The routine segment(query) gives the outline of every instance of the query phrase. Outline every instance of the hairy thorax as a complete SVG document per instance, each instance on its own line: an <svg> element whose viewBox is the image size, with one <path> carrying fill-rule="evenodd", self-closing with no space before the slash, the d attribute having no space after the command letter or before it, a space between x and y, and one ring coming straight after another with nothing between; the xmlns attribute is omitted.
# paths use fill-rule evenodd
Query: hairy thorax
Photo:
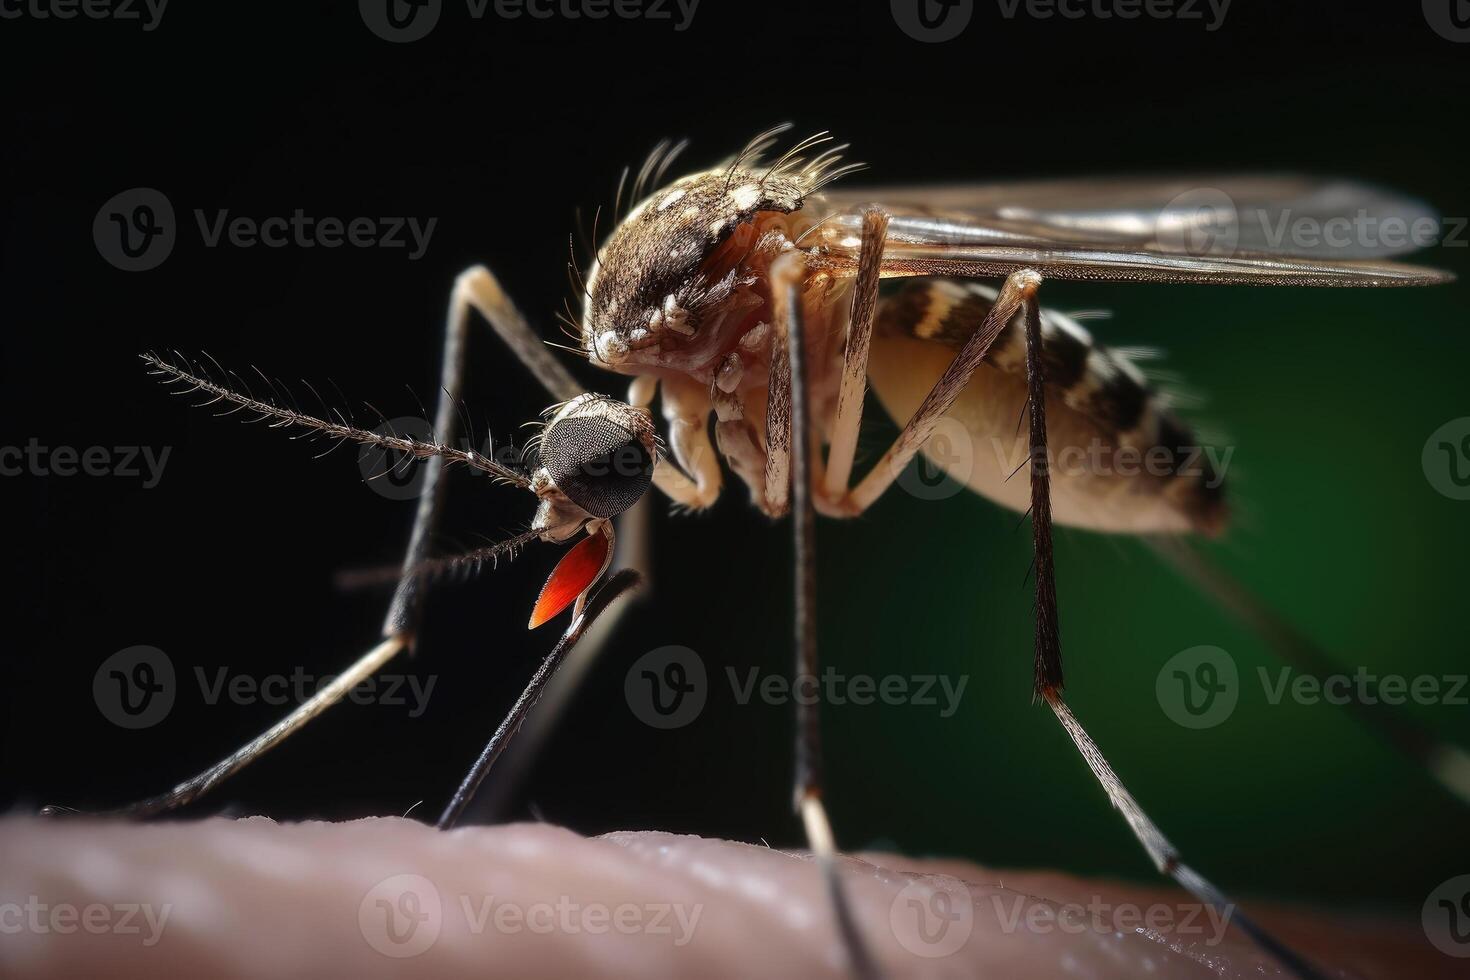
<svg viewBox="0 0 1470 980"><path fill-rule="evenodd" d="M660 381L665 415L673 426L698 427L713 413L717 447L731 469L749 485L756 505L766 508L764 476L768 448L766 412L773 346L772 263L795 248L818 220L803 204L807 188L800 179L733 169L708 172L679 180L648 197L621 222L598 256L589 277L583 323L583 346L593 364L624 374L655 377ZM834 411L850 281L813 270L801 287L813 415L820 428ZM687 469L693 461L685 459L675 431L673 449Z"/></svg>

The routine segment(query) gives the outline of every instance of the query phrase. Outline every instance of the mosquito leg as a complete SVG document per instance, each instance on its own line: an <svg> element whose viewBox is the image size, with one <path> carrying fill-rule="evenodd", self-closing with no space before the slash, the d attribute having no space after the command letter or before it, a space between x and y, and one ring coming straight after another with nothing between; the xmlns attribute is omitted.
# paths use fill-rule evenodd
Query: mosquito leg
<svg viewBox="0 0 1470 980"><path fill-rule="evenodd" d="M815 511L812 503L810 437L811 428L804 361L805 340L800 302L803 268L798 254L778 260L772 270L776 308L776 334L785 338L789 364L792 507L795 554L795 684L818 676L817 651L815 559ZM819 706L816 698L797 698L794 804L801 818L809 844L826 881L839 933L855 976L878 977L878 970L859 932L837 868L835 839L822 801L823 777Z"/></svg>
<svg viewBox="0 0 1470 980"><path fill-rule="evenodd" d="M877 309L882 257L888 223L888 214L874 207L864 213L857 275L854 288L835 419L830 438L824 481L825 497L836 500L848 491L859 434L867 382L867 369L872 332Z"/></svg>
<svg viewBox="0 0 1470 980"><path fill-rule="evenodd" d="M469 305L480 309L490 322L510 325L495 328L532 372L546 384L559 371L565 375L565 370L543 348L540 352L555 371L542 372L517 345L518 329L530 331L487 269L476 267L458 276L451 292L442 357L440 390L433 430L438 442L453 445L459 417L464 374ZM385 621L384 636L407 635L411 646L420 615L424 578L413 571L427 559L443 503L443 458L434 456L424 462L422 489L399 581Z"/></svg>
<svg viewBox="0 0 1470 980"><path fill-rule="evenodd" d="M1255 632L1282 660L1324 677L1342 671L1331 656L1241 583L1184 540L1161 536L1145 539L1145 545L1229 613ZM1454 744L1443 740L1400 707L1381 700L1371 704L1355 699L1343 705L1367 731L1379 737L1426 771L1461 802L1470 806L1470 753Z"/></svg>
<svg viewBox="0 0 1470 980"><path fill-rule="evenodd" d="M1030 450L1029 460L1032 496L1031 517L1035 558L1035 694L1046 701L1158 870L1170 876L1200 901L1212 906L1231 919L1266 952L1302 980L1320 980L1322 975L1299 955L1264 931L1217 888L1182 861L1179 853L1136 802L1062 698L1063 682L1049 491L1045 390L1041 361L1040 312L1034 288L1025 295L1022 305L1025 324Z"/></svg>
<svg viewBox="0 0 1470 980"><path fill-rule="evenodd" d="M144 817L163 813L192 802L275 747L368 678L412 642L417 627L424 579L413 572L427 557L442 499L443 456L433 455L424 460L424 483L398 583L385 620L384 640L323 689L275 725L220 762L168 792L114 811L117 816ZM441 392L435 419L436 442L453 445L464 366L464 352L469 296L489 294L485 284L499 289L486 271L482 277L471 272L459 278L452 294L446 325L441 372Z"/></svg>
<svg viewBox="0 0 1470 980"><path fill-rule="evenodd" d="M379 670L407 645L406 637L399 635L386 638L333 681L275 725L226 758L167 792L114 810L105 811L100 815L142 819L161 814L191 803L283 741ZM64 815L64 808L48 806L42 808L42 815Z"/></svg>
<svg viewBox="0 0 1470 980"><path fill-rule="evenodd" d="M655 464L653 484L678 506L695 509L708 505L714 498L707 498L696 481L692 480L668 459L661 455ZM651 376L639 376L631 383L627 400L629 405L651 412L653 399L658 389L658 378ZM669 419L671 438L676 428L673 419ZM640 565L640 570L646 572L646 568ZM716 485L715 494L719 493Z"/></svg>
<svg viewBox="0 0 1470 980"><path fill-rule="evenodd" d="M517 790L568 703L615 630L626 604L621 604L614 610L584 624L588 634L580 642L574 641L553 655L562 669L547 672L535 696L541 703L528 723L523 715L515 724L520 734L507 752L508 737L497 742L493 758L480 757L485 767L499 759L498 777L476 808L476 815L492 823L509 812ZM487 267L475 266L458 275L451 299L451 321L464 322L471 308L482 315L521 363L535 376L554 399L571 399L584 390L541 341ZM648 536L651 517L649 500L644 500L618 518L616 565L637 570L645 579L649 576ZM708 505L707 492L663 457L656 462L653 484L678 505L694 508ZM657 389L656 378L640 376L631 384L628 402L635 407L649 409ZM445 818L453 822L461 818L469 800L467 795L452 815L446 810Z"/></svg>
<svg viewBox="0 0 1470 980"><path fill-rule="evenodd" d="M678 504L695 509L703 509L712 505L721 494L723 477L719 459L710 440L709 429L713 408L709 392L699 384L684 378L669 378L662 381L662 411L668 426L668 442L679 467L693 479L692 487L681 492L668 485L660 487ZM657 481L664 466L658 466L654 472Z"/></svg>
<svg viewBox="0 0 1470 980"><path fill-rule="evenodd" d="M164 813L194 801L286 739L373 674L414 641L424 578L411 572L427 558L443 495L442 473L445 460L441 455L426 456L424 483L399 580L385 620L384 640L318 693L265 732L217 764L165 793L113 811L114 815L144 817ZM436 438L441 445L452 445L458 419L458 407L463 378L469 309L479 310L532 373L559 397L571 397L580 392L573 378L544 348L487 269L476 267L459 276L451 294L444 338L440 397L435 418Z"/></svg>
<svg viewBox="0 0 1470 980"><path fill-rule="evenodd" d="M782 516L788 513L791 482L792 401L790 348L787 331L783 329L775 329L771 338L772 347L769 370L766 426L767 452L765 479L765 512L772 517ZM790 299L777 296L777 302L786 302Z"/></svg>
<svg viewBox="0 0 1470 980"><path fill-rule="evenodd" d="M1028 297L1034 296L1042 278L1035 271L1024 269L1011 274L1007 279L981 325L966 341L953 361L933 387L885 454L856 487L835 503L841 513L855 515L865 510L883 494L931 435L940 418L949 410L983 360L997 337Z"/></svg>
<svg viewBox="0 0 1470 980"><path fill-rule="evenodd" d="M566 631L546 658L485 747L438 820L438 829L451 829L459 819L486 775L514 736L551 681L569 653L590 626L594 624L614 600L638 585L640 577L633 569L623 569L606 582L588 601L584 610L574 618Z"/></svg>
<svg viewBox="0 0 1470 980"><path fill-rule="evenodd" d="M450 311L451 329L462 335L469 310L473 308L483 316L516 357L556 400L568 400L582 394L585 390L556 358L528 323L490 271L481 264L465 270L457 277L451 294Z"/></svg>
<svg viewBox="0 0 1470 980"><path fill-rule="evenodd" d="M588 621L584 636L566 651L562 665L554 671L535 705L536 710L521 724L515 738L496 761L496 776L477 798L472 808L456 816L456 822L464 820L480 824L497 824L510 818L518 801L518 794L528 773L597 660L631 604L622 603ZM639 591L633 600L643 601L653 580L649 555L653 498L650 494L617 518L613 568L637 571ZM597 599L589 599L588 608L593 608Z"/></svg>
<svg viewBox="0 0 1470 980"><path fill-rule="evenodd" d="M577 397L585 390L556 358L524 318L491 272L485 266L473 266L456 277L451 299L451 320L465 321L471 308L483 316L516 357L555 399L566 400ZM677 504L695 509L709 505L718 493L718 463L711 488L709 473L703 474L703 485L697 485L662 458L655 467L654 484ZM640 402L636 393L630 403L645 408L652 402L652 379L639 378L634 383L634 393L646 390L646 398ZM671 430L677 427L676 419L670 418Z"/></svg>

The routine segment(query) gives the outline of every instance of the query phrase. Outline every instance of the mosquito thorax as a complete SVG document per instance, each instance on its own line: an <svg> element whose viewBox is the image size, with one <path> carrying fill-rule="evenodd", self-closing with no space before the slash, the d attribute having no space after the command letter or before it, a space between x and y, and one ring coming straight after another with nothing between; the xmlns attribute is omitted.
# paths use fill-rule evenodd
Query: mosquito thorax
<svg viewBox="0 0 1470 980"><path fill-rule="evenodd" d="M711 381L727 355L747 333L769 320L770 289L766 274L771 262L791 245L810 222L800 211L811 182L802 175L727 167L682 178L649 195L622 220L602 248L588 275L583 321L583 345L593 364L627 374L678 374Z"/></svg>
<svg viewBox="0 0 1470 980"><path fill-rule="evenodd" d="M541 501L533 524L548 540L567 540L590 519L599 520L616 516L635 504L648 490L659 448L654 426L649 413L600 394L585 394L552 408L542 430L530 446L536 457L531 488Z"/></svg>

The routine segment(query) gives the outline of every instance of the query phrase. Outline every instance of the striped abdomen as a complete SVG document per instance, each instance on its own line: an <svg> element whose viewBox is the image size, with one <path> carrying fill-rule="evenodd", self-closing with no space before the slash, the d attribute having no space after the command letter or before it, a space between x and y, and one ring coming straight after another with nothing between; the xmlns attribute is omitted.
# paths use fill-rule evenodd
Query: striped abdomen
<svg viewBox="0 0 1470 980"><path fill-rule="evenodd" d="M1136 533L1196 531L1214 534L1223 528L1227 515L1217 454L1200 445L1189 428L1169 409L1168 400L1127 357L1100 344L1075 320L1053 311L1042 310L1042 371L1048 390L1047 410L1054 518L1060 523L1106 531ZM1026 400L1024 332L1015 320L1006 327L924 451L933 462L982 495L1019 511L1029 507L1029 482L1022 468L1028 453L1026 428L1020 424ZM964 280L930 279L911 282L881 303L868 373L876 394L898 423L907 420L953 358L955 351L982 322L996 295L994 288Z"/></svg>

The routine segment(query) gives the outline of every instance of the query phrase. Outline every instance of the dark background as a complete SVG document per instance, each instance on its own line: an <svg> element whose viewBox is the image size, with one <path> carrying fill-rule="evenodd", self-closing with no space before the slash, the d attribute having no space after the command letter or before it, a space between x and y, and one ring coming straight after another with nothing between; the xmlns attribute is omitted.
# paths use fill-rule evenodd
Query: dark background
<svg viewBox="0 0 1470 980"><path fill-rule="evenodd" d="M364 486L351 448L324 459L271 431L189 410L146 377L135 355L154 346L211 353L227 366L336 384L391 416L415 414L435 390L441 317L454 274L486 262L549 338L567 286L564 267L574 208L610 203L619 171L666 136L693 138L685 165L709 165L774 121L836 132L871 169L864 183L1166 170L1286 169L1356 176L1406 190L1452 216L1470 213L1462 146L1470 47L1440 38L1414 3L1236 1L1217 32L1198 22L1005 19L986 1L958 40L926 45L904 35L885 4L701 2L688 31L668 21L473 20L453 1L427 39L392 45L369 33L353 4L171 5L155 31L113 21L0 20L4 185L3 330L7 444L173 447L158 487L125 476L5 479L16 582L7 593L1 802L101 807L161 790L212 762L283 714L277 706L203 703L193 672L334 673L376 639L384 596L339 594L333 572L395 560L413 510ZM1428 434L1466 409L1467 251L1441 247L1425 258L1462 275L1451 287L1405 293L1048 285L1048 305L1113 309L1097 330L1108 342L1163 345L1174 368L1212 398L1202 417L1230 434L1238 526L1210 551L1352 669L1439 675L1465 672L1464 577L1470 506L1435 493L1419 464ZM1269 704L1254 675L1273 655L1130 541L1062 532L1057 554L1070 699L1136 795L1189 857L1227 889L1415 912L1431 888L1470 863L1463 808L1329 705ZM1029 537L1013 516L967 494L932 504L895 492L859 521L821 524L822 652L845 673L970 675L958 714L913 705L829 709L830 802L842 844L1148 879L1152 870L1048 712L1030 703ZM710 514L656 519L657 586L629 616L514 806L589 833L642 826L795 845L800 831L789 811L790 708L733 703L723 669L788 672L789 526L768 524L734 487ZM542 547L476 582L437 593L417 660L393 667L438 679L423 716L387 705L341 706L196 808L294 818L436 813L553 638L521 626L557 550ZM203 248L192 209L261 217L309 215L438 217L426 256L385 249ZM668 643L692 647L718 681L700 718L672 733L647 728L627 708L622 680L639 655ZM1231 720L1204 732L1175 726L1156 701L1154 679L1167 658L1198 643L1227 648L1247 682ZM161 189L179 214L179 243L158 269L125 274L100 258L90 228L104 200L138 185ZM92 675L110 654L139 643L167 651L181 684L166 720L140 732L110 725L92 698ZM467 397L479 426L507 438L544 407L544 396L483 333ZM529 500L459 474L445 528L462 544L527 520ZM1413 707L1430 729L1470 745L1465 706ZM573 365L588 384L621 394L625 382Z"/></svg>

